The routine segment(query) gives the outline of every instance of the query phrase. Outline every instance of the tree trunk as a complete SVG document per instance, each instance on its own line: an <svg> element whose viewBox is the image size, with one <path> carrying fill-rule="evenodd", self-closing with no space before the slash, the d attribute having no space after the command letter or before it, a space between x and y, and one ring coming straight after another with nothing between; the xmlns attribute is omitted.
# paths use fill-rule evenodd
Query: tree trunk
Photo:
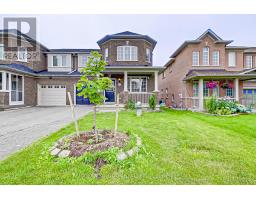
<svg viewBox="0 0 256 200"><path fill-rule="evenodd" d="M96 128L96 111L97 113L96 109L96 105L94 105L94 124L93 128L94 130L94 134L96 138L96 143L98 143L98 132Z"/></svg>

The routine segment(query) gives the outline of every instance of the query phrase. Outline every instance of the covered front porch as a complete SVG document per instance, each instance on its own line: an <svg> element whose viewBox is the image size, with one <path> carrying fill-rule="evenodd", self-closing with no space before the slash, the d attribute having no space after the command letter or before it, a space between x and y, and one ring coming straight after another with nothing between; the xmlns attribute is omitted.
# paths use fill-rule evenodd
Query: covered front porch
<svg viewBox="0 0 256 200"><path fill-rule="evenodd" d="M228 72L225 76L222 71L221 73L217 73L216 73L211 76L206 76L208 75L203 76L203 73L196 75L188 77L184 80L185 86L185 95L181 97L181 103L183 108L196 110L203 111L205 108L205 101L214 95L218 99L224 99L227 101L234 101L246 106L250 106L255 107L256 104L256 82L252 82L249 88L255 88L255 94L255 95L248 95L249 92L254 93L254 89L248 89L247 82L252 80L256 80L256 74L252 73L240 72Z"/></svg>
<svg viewBox="0 0 256 200"><path fill-rule="evenodd" d="M141 102L144 107L148 105L149 97L154 94L158 95L158 73L159 69L155 67L129 67L122 69L119 67L107 67L104 73L104 75L112 79L113 83L113 88L109 89L104 92L107 99L105 101L105 105L115 104L117 100L117 96L119 93L119 103L123 105L127 103L129 99L136 103Z"/></svg>

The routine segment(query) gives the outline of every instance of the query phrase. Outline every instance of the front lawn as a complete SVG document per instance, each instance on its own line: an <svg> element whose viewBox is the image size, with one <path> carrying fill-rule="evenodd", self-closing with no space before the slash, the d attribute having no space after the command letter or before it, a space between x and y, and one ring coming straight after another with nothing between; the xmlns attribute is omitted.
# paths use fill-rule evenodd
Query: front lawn
<svg viewBox="0 0 256 200"><path fill-rule="evenodd" d="M37 142L31 146L1 162L0 163L0 184L256 184L256 115L247 115L232 117L218 117L184 111L172 111L168 110L160 113L143 113L143 117L136 117L133 112L120 112L119 128L123 131L130 131L140 136L145 147L146 152L125 161L123 165L117 164L109 164L104 166L101 171L102 179L96 179L93 166L87 165L83 162L78 160L74 161L53 158L48 155L48 148L59 138L68 133L75 132L72 124L47 137ZM103 113L98 115L98 124L100 128L114 128L114 113ZM92 127L92 115L84 117L79 123L80 129L86 130Z"/></svg>

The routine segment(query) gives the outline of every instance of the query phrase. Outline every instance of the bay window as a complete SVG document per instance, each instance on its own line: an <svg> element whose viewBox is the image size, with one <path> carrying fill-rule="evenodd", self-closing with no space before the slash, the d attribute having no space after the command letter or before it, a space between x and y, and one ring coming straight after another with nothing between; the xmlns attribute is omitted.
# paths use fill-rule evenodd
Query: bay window
<svg viewBox="0 0 256 200"><path fill-rule="evenodd" d="M27 48L23 47L18 47L18 60L20 61L27 62Z"/></svg>
<svg viewBox="0 0 256 200"><path fill-rule="evenodd" d="M229 97L233 97L233 88L226 88L226 96Z"/></svg>
<svg viewBox="0 0 256 200"><path fill-rule="evenodd" d="M135 46L118 46L117 49L117 61L137 61L138 59L138 48Z"/></svg>
<svg viewBox="0 0 256 200"><path fill-rule="evenodd" d="M203 65L209 65L209 47L204 47L203 50Z"/></svg>
<svg viewBox="0 0 256 200"><path fill-rule="evenodd" d="M128 77L128 91L131 92L147 92L147 78L145 77Z"/></svg>
<svg viewBox="0 0 256 200"><path fill-rule="evenodd" d="M107 63L108 61L108 56L109 58L108 53L108 48L105 49L104 59Z"/></svg>

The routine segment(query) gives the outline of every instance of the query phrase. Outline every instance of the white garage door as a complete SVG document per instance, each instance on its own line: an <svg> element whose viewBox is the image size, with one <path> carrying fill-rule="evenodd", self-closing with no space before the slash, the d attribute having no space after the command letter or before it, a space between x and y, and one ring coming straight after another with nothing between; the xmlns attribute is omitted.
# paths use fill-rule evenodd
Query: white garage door
<svg viewBox="0 0 256 200"><path fill-rule="evenodd" d="M63 85L39 85L38 92L38 105L47 106L59 106L66 105L66 87Z"/></svg>

